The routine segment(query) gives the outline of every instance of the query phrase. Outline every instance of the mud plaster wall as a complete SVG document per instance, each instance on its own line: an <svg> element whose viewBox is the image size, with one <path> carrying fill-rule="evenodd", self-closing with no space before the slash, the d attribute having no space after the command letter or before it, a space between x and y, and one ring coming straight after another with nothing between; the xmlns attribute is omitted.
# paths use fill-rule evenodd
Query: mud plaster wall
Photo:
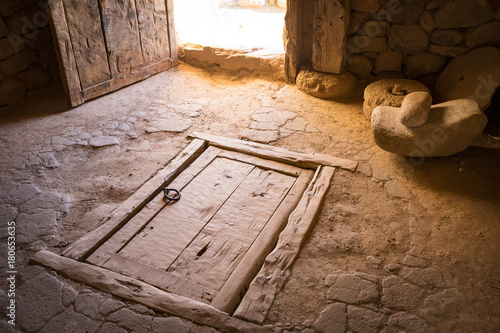
<svg viewBox="0 0 500 333"><path fill-rule="evenodd" d="M0 0L0 113L19 101L23 98L34 94L42 87L46 86L53 82L60 82L59 70L50 28L48 15L45 9L45 2L40 0Z"/></svg>
<svg viewBox="0 0 500 333"><path fill-rule="evenodd" d="M472 49L487 46L500 47L500 0L351 0L349 23L346 33L345 50L347 70L359 78L375 80L380 78L405 76L414 79L419 79L432 87L439 73L451 59ZM310 42L313 38L315 17L313 11L303 11L302 59L306 66L311 47ZM311 7L305 2L306 7Z"/></svg>

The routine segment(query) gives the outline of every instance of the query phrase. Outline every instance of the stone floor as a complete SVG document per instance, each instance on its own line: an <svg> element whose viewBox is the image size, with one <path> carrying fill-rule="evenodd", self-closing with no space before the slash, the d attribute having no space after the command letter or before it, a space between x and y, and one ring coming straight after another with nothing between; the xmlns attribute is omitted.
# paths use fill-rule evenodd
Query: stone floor
<svg viewBox="0 0 500 333"><path fill-rule="evenodd" d="M1 162L0 217L1 270L16 280L1 279L0 304L8 316L10 300L15 300L15 326L8 324L10 317L2 315L1 332L217 332L212 329L123 300L63 277L52 271L28 263L29 257L38 250L45 249L58 252L90 230L187 145L189 133L198 131L273 144L297 151L324 153L360 161L356 172L338 170L319 219L300 256L287 283L276 299L266 321L277 332L495 332L500 331L500 231L499 152L473 148L450 157L424 160L406 159L380 150L372 141L369 124L362 114L362 85L351 97L336 102L316 99L280 82L214 75L183 65L70 110L59 89L24 101L0 122L0 142ZM15 221L16 262L8 267L9 226L9 221Z"/></svg>

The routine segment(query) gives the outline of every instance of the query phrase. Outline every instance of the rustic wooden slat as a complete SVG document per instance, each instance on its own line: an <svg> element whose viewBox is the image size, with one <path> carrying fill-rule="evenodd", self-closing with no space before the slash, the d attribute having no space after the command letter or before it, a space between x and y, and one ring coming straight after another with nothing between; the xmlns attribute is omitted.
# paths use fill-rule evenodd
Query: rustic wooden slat
<svg viewBox="0 0 500 333"><path fill-rule="evenodd" d="M194 140L191 144L186 147L178 156L169 163L167 167L161 170L153 177L149 180L127 200L109 215L105 219L106 222L90 233L81 238L66 249L62 254L77 260L85 260L87 256L103 243L114 233L161 191L162 187L169 183L195 160L206 149L206 142L202 140Z"/></svg>
<svg viewBox="0 0 500 333"><path fill-rule="evenodd" d="M167 292L135 279L95 266L75 261L71 259L59 256L48 251L39 251L33 256L32 261L52 269L67 277L87 284L101 290L134 302L140 303L153 309L185 318L202 325L206 325L227 330L231 332L253 332L257 333L272 332L272 326L262 326L250 323L234 318L223 312L216 309L209 305Z"/></svg>
<svg viewBox="0 0 500 333"><path fill-rule="evenodd" d="M100 96L106 93L117 90L121 88L136 82L147 78L162 71L172 68L173 64L172 59L168 59L149 66L144 67L140 69L135 72L124 74L122 75L87 88L83 90L83 96L86 101Z"/></svg>
<svg viewBox="0 0 500 333"><path fill-rule="evenodd" d="M178 256L220 208L252 170L253 166L243 163L226 159L216 159L184 188L181 200L169 205L157 214L154 219L119 252L120 255L160 269L168 269Z"/></svg>
<svg viewBox="0 0 500 333"><path fill-rule="evenodd" d="M64 5L74 53L78 70L79 78L83 89L107 80L111 78L103 32L100 17L98 0L86 0L80 1L64 0Z"/></svg>
<svg viewBox="0 0 500 333"><path fill-rule="evenodd" d="M153 219L167 204L164 198L163 192L160 192L143 208L101 246L87 258L88 262L101 266L110 258L115 254ZM218 155L222 151L218 148L214 147L209 147L179 175L173 180L165 185L182 191L192 179L205 169Z"/></svg>
<svg viewBox="0 0 500 333"><path fill-rule="evenodd" d="M225 158L235 160L254 165L260 168L267 170L271 170L279 172L288 175L296 177L303 171L303 169L295 166L261 158L255 156L251 156L246 154L240 153L234 151L222 150L218 157Z"/></svg>
<svg viewBox="0 0 500 333"><path fill-rule="evenodd" d="M301 56L299 40L300 36L300 13L301 15L300 4L301 0L287 0L287 6L285 16L284 49L285 47L285 78L287 83L295 83L296 77L298 73L299 69Z"/></svg>
<svg viewBox="0 0 500 333"><path fill-rule="evenodd" d="M173 263L168 270L179 277L187 276L191 281L218 291L243 257L289 191L297 178L272 171L255 168L252 171L226 201L223 205Z"/></svg>
<svg viewBox="0 0 500 333"><path fill-rule="evenodd" d="M261 267L266 257L276 244L280 233L286 225L290 212L296 207L304 191L307 187L313 176L314 172L311 170L304 170L297 179L292 188L250 248L223 286L217 294L211 305L220 310L230 314L235 310L248 286Z"/></svg>
<svg viewBox="0 0 500 333"><path fill-rule="evenodd" d="M50 23L53 37L53 42L55 46L64 88L69 98L70 105L74 107L83 103L82 90L77 70L75 57L72 45L62 0L48 0Z"/></svg>
<svg viewBox="0 0 500 333"><path fill-rule="evenodd" d="M101 18L103 27L105 34L105 40L108 52L109 67L113 78L125 73L133 72L141 68L143 64L143 60L137 20L137 14L135 4L135 0L123 0L119 1L113 0L100 0Z"/></svg>
<svg viewBox="0 0 500 333"><path fill-rule="evenodd" d="M331 182L335 169L331 167L319 167L313 180L297 206L290 216L287 225L281 234L275 249L268 255L262 268L250 285L248 290L234 314L235 317L242 318L253 322L262 323L266 316L278 291L282 288L291 271L291 267L298 256L307 236L312 228L320 211L320 209Z"/></svg>
<svg viewBox="0 0 500 333"><path fill-rule="evenodd" d="M345 40L347 36L347 26L348 14L344 6L345 1L335 0L319 0L314 3L314 19L313 30L312 53L312 63L313 69L317 71L330 73L339 74L345 70Z"/></svg>
<svg viewBox="0 0 500 333"><path fill-rule="evenodd" d="M170 58L170 50L168 28L169 30L167 15L166 4L164 1L152 0L136 0L137 14L141 42L142 54L145 66L146 65L152 64L166 58Z"/></svg>
<svg viewBox="0 0 500 333"><path fill-rule="evenodd" d="M246 141L212 135L204 133L194 132L191 137L206 140L211 145L225 149L244 153L297 166L303 168L309 168L316 169L319 165L323 165L342 168L353 171L356 169L358 162L322 154L309 154L292 152L282 148Z"/></svg>
<svg viewBox="0 0 500 333"><path fill-rule="evenodd" d="M210 304L217 293L216 291L188 280L182 277L176 276L163 270L159 270L118 255L113 255L106 263L103 267L130 277L135 278L155 286L163 290L198 301L208 304Z"/></svg>
<svg viewBox="0 0 500 333"><path fill-rule="evenodd" d="M178 63L178 54L176 38L175 20L174 9L174 0L165 0L165 1L167 8L167 17L169 26L168 31L169 35L170 55L170 57L173 63L173 65L177 65Z"/></svg>

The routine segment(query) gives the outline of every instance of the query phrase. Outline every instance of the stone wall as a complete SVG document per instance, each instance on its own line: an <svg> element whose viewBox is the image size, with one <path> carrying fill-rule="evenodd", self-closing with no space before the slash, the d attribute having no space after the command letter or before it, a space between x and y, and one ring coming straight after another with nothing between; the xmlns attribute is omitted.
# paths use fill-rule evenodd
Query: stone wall
<svg viewBox="0 0 500 333"><path fill-rule="evenodd" d="M48 15L45 9L45 3L41 0L1 0L0 5L0 113L6 110L24 97L32 95L40 88L48 85L52 82L60 82L59 70L50 28Z"/></svg>
<svg viewBox="0 0 500 333"><path fill-rule="evenodd" d="M351 0L351 14L349 19L348 34L346 45L347 70L359 78L377 79L384 77L405 76L412 79L418 79L432 87L439 73L451 59L472 49L487 46L500 47L500 1L496 0Z"/></svg>

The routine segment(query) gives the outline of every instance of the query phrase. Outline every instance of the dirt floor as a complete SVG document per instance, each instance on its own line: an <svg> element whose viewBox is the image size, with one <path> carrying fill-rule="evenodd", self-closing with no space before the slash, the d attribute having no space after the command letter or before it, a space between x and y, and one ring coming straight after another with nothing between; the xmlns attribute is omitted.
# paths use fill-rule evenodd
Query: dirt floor
<svg viewBox="0 0 500 333"><path fill-rule="evenodd" d="M259 132L251 132L254 114L265 108L288 111L290 116L271 133L280 139L268 143L295 151L329 154L361 162L356 172L337 170L321 214L301 253L285 286L276 298L266 321L282 331L313 332L334 332L323 327L330 304L347 304L348 329L353 332L426 332L500 332L500 152L473 147L453 156L415 161L383 151L373 143L369 123L362 114L362 84L351 97L338 101L321 100L307 95L284 83L255 78L237 79L207 72L182 64L176 68L73 109L69 109L61 90L49 91L42 96L23 101L0 122L1 177L3 186L9 183L30 182L43 191L56 192L71 199L71 208L58 219L56 235L42 240L56 253L88 232L187 145L189 134L195 131L236 138L258 136ZM346 275L351 282L343 287L356 289L356 275L374 285L379 295L367 301L351 301L335 296L332 288L341 286L338 277ZM372 330L356 327L356 312L365 308L364 317L374 322ZM97 148L89 146L93 138L113 137L116 144ZM43 160L43 152L50 152L56 161L51 164ZM176 115L177 129L170 129L168 120L172 114ZM307 126L287 126L297 118L302 118ZM192 333L207 330L191 324ZM33 253L21 248L21 256ZM77 291L86 287L73 283Z"/></svg>

